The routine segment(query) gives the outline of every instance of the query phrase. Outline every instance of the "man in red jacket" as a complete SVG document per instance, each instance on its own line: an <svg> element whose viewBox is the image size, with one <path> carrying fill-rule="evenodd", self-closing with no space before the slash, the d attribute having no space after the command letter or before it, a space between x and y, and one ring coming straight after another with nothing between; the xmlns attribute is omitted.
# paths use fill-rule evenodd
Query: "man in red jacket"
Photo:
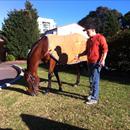
<svg viewBox="0 0 130 130"><path fill-rule="evenodd" d="M87 98L87 100L86 104L94 104L98 102L99 98L99 88L100 74L101 68L105 65L105 61L107 54L108 50L108 46L106 40L104 36L98 33L96 33L96 27L93 25L91 24L89 25L84 29L89 37L89 38L86 44L86 48L85 51L78 55L78 59L80 56L87 55L88 63L89 78L90 82L90 94Z"/></svg>

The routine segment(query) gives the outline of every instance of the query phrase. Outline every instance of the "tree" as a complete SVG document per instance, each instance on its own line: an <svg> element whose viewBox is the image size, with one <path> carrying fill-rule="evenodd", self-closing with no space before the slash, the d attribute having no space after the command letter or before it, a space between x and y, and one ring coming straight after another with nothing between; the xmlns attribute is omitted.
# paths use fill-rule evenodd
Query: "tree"
<svg viewBox="0 0 130 130"><path fill-rule="evenodd" d="M109 42L109 48L108 59L108 63L111 65L108 65L112 67L110 68L114 68L120 71L130 71L130 52L129 54L130 50L130 30L128 29L126 29L120 32L116 35L111 38Z"/></svg>
<svg viewBox="0 0 130 130"><path fill-rule="evenodd" d="M38 25L37 20L38 17L36 9L32 7L32 4L28 1L26 1L25 5L25 9L18 10L14 9L14 10L9 12L8 14L8 18L4 20L4 24L2 26L2 30L4 35L7 39L7 43L6 46L8 54L11 54L17 58L15 59L25 59L27 56L28 51L31 47L34 42L38 39L39 35Z"/></svg>
<svg viewBox="0 0 130 130"><path fill-rule="evenodd" d="M130 28L130 11L128 12L124 15L124 20L127 28Z"/></svg>
<svg viewBox="0 0 130 130"><path fill-rule="evenodd" d="M100 33L103 33L107 38L111 37L117 33L120 29L120 25L118 21L117 17L115 17L114 13L112 11L108 11L105 15L106 16L106 20L104 22L103 27L103 31Z"/></svg>
<svg viewBox="0 0 130 130"><path fill-rule="evenodd" d="M116 10L113 10L109 9L106 7L99 7L95 10L97 11L92 11L85 17L78 22L78 24L84 27L88 24L92 24L91 23L96 25L97 29L96 27L97 32L99 32L103 34L107 37L110 37L117 33L120 29L120 26L118 18L122 16L123 15Z"/></svg>

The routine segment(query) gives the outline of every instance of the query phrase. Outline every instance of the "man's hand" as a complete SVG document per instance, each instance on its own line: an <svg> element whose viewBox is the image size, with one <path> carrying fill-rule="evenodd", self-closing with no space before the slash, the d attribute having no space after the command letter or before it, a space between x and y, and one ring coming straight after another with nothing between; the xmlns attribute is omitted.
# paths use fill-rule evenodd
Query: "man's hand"
<svg viewBox="0 0 130 130"><path fill-rule="evenodd" d="M105 66L105 60L101 60L100 63L101 66Z"/></svg>
<svg viewBox="0 0 130 130"><path fill-rule="evenodd" d="M102 58L101 56L100 64L103 66L105 66L105 61L107 54L108 53L103 53Z"/></svg>
<svg viewBox="0 0 130 130"><path fill-rule="evenodd" d="M74 59L77 61L79 60L79 55L76 55Z"/></svg>

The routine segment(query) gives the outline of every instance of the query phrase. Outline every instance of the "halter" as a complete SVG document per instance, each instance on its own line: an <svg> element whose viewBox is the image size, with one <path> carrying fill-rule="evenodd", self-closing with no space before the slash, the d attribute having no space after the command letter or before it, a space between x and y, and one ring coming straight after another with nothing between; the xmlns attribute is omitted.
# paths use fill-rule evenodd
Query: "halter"
<svg viewBox="0 0 130 130"><path fill-rule="evenodd" d="M26 71L27 76L27 80L29 84L29 86L32 87L33 91L35 89L34 85L35 87L35 82L36 78L29 72ZM32 86L30 86L30 85L31 85Z"/></svg>

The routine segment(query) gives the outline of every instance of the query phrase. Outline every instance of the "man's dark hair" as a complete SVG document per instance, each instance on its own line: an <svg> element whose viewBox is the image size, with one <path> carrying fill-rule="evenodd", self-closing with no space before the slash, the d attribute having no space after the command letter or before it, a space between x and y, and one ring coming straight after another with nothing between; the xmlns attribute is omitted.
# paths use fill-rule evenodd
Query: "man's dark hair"
<svg viewBox="0 0 130 130"><path fill-rule="evenodd" d="M86 31L88 29L96 29L96 26L93 24L90 24L86 25L83 31Z"/></svg>

